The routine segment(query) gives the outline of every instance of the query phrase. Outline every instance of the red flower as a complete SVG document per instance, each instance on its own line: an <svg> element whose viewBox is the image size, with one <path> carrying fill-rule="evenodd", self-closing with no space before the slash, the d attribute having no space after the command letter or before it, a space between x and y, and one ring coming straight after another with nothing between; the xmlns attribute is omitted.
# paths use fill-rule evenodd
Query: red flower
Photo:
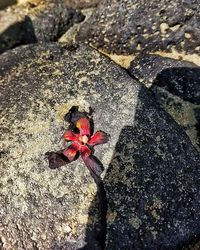
<svg viewBox="0 0 200 250"><path fill-rule="evenodd" d="M84 162L91 172L100 175L102 171L102 165L98 159L94 156L93 155L93 148L94 146L108 142L108 136L105 132L101 131L98 131L92 135L91 132L90 119L87 117L83 117L74 122L74 127L80 132L76 133L74 128L74 130L67 130L65 134L64 135L64 139L67 141L71 141L72 143L68 148L63 151L63 155L67 157L70 162L76 160L78 155L80 154Z"/></svg>

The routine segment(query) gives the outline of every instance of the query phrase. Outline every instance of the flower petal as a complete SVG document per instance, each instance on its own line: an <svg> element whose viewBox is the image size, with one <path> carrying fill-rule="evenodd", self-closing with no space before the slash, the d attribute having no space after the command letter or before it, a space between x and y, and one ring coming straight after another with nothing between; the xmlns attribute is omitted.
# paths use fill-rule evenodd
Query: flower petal
<svg viewBox="0 0 200 250"><path fill-rule="evenodd" d="M78 106L72 106L72 107L65 116L64 119L66 121L70 123L74 123L73 124L77 122L80 119L84 117L87 117L87 113L86 112L82 112L78 111Z"/></svg>
<svg viewBox="0 0 200 250"><path fill-rule="evenodd" d="M95 156L91 155L87 157L83 157L83 155L81 155L84 162L87 167L91 173L92 176L100 176L103 170L104 169L102 164L101 163Z"/></svg>
<svg viewBox="0 0 200 250"><path fill-rule="evenodd" d="M47 156L49 163L49 168L54 169L58 168L67 164L70 162L69 159L62 154L62 151L58 151L60 152L47 152L45 155Z"/></svg>
<svg viewBox="0 0 200 250"><path fill-rule="evenodd" d="M108 142L109 138L109 137L105 132L101 131L97 131L90 139L88 142L89 145L94 146L99 144L103 144Z"/></svg>
<svg viewBox="0 0 200 250"><path fill-rule="evenodd" d="M77 135L70 130L66 131L66 133L64 135L64 139L68 141L77 141Z"/></svg>
<svg viewBox="0 0 200 250"><path fill-rule="evenodd" d="M76 126L80 131L80 135L90 135L90 121L89 119L85 117L86 118L82 118L80 119L76 122Z"/></svg>
<svg viewBox="0 0 200 250"><path fill-rule="evenodd" d="M70 145L67 149L63 151L63 155L64 155L68 158L70 162L74 160L75 160L76 157L79 149L77 144L73 143L75 144Z"/></svg>
<svg viewBox="0 0 200 250"><path fill-rule="evenodd" d="M85 145L81 145L79 149L79 150L81 154L82 158L86 158L91 155L91 151L88 147L88 146Z"/></svg>

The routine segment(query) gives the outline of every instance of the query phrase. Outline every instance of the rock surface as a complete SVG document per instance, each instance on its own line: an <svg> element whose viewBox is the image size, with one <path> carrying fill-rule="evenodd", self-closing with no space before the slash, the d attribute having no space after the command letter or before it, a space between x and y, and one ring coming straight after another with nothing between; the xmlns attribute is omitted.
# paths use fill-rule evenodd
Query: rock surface
<svg viewBox="0 0 200 250"><path fill-rule="evenodd" d="M1 121L2 163L4 167L0 169L1 181L1 216L0 223L3 246L6 249L22 249L25 245L27 250L36 247L43 249L58 249L64 247L68 249L75 249L84 245L85 228L93 224L93 220L88 220L88 210L96 192L96 187L86 168L80 160L58 170L49 169L45 153L49 151L57 151L63 148L62 136L65 130L63 120L65 114L74 104L86 110L91 106L95 111L94 116L95 130L101 129L112 135L110 142L96 148L95 154L106 167L110 162L115 145L122 127L129 124L133 118L134 111L137 101L137 94L140 86L118 67L95 51L86 47L64 49L55 44L41 46L33 45L17 48L1 55L1 104L3 117ZM94 222L98 220L98 211L95 210Z"/></svg>
<svg viewBox="0 0 200 250"><path fill-rule="evenodd" d="M196 53L200 55L200 8L198 0L192 1L187 1L177 0L172 2L165 0L148 1L148 0L139 1L125 0L104 0L99 5L91 17L82 27L77 37L77 40L88 41L95 46L103 49L109 52L113 52L118 54L125 53L134 53L142 51L140 50L155 51L159 50L170 51L174 49L178 51L183 51L187 53Z"/></svg>
<svg viewBox="0 0 200 250"><path fill-rule="evenodd" d="M172 59L154 55L146 54L140 54L130 65L128 71L142 82L152 90L155 95L156 99L175 120L183 127L193 143L200 152L200 133L199 135L200 127L200 80L200 67L192 63L184 61L180 61Z"/></svg>
<svg viewBox="0 0 200 250"><path fill-rule="evenodd" d="M95 154L102 162L105 168L104 179L108 204L106 249L113 249L152 248L176 247L183 244L194 237L200 234L199 199L200 192L199 187L199 155L182 129L156 102L148 90L130 77L127 73L94 50L84 46L76 47L61 47L57 44L46 44L25 46L5 53L0 56L1 72L1 90L2 124L1 139L2 145L1 158L3 166L0 170L1 179L0 200L2 205L0 212L1 244L4 249L32 249L36 248L47 249L79 249L87 243L86 248L95 247L100 250L102 242L98 242L98 232L101 220L99 216L97 190L93 180L82 162L78 160L67 166L56 170L49 169L45 153L49 151L57 151L63 148L62 136L64 132L65 125L63 121L64 114L74 105L78 105L82 109L86 110L91 106L95 111L93 118L96 131L100 129L111 135L109 143L96 148Z"/></svg>
<svg viewBox="0 0 200 250"><path fill-rule="evenodd" d="M22 5L14 6L5 10L0 12L0 54L8 49L18 46L22 44L26 44L40 42L56 41L59 37L69 29L73 24L82 21L85 16L78 11L68 8L63 2L64 1L47 1L39 3L27 3L26 5Z"/></svg>
<svg viewBox="0 0 200 250"><path fill-rule="evenodd" d="M190 102L196 104L200 104L200 67L192 63L185 61L180 61L172 59L154 55L145 54L141 54L132 62L128 70L135 76L146 83L155 86L161 87L165 89L171 93L178 96L182 99Z"/></svg>
<svg viewBox="0 0 200 250"><path fill-rule="evenodd" d="M100 0L64 0L64 2L67 6L77 9L89 8L97 6L98 3L102 1Z"/></svg>
<svg viewBox="0 0 200 250"><path fill-rule="evenodd" d="M199 184L200 168L199 156L194 151L193 147L190 145L189 140L172 119L157 105L145 88L141 88L138 97L138 102L134 119L134 125L125 126L121 131L112 161L109 166L104 180L107 193L108 205L108 212L107 216L108 220L106 249L177 249L193 239L200 235L199 213L197 212L200 208L200 188Z"/></svg>

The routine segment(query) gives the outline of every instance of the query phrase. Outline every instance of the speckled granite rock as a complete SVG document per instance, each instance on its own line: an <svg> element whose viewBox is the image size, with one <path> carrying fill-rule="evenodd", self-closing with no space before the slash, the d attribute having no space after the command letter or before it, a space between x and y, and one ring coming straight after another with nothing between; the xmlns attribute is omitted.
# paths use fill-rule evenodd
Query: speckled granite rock
<svg viewBox="0 0 200 250"><path fill-rule="evenodd" d="M144 54L140 54L134 61L132 61L128 70L141 81L145 82L147 84L155 86L156 85L160 87L164 88L173 94L178 96L184 100L188 101L195 104L200 104L200 67L199 67L193 63L185 61L180 61L155 55Z"/></svg>
<svg viewBox="0 0 200 250"><path fill-rule="evenodd" d="M176 246L196 236L199 232L199 168L199 155L180 126L157 104L149 91L120 68L94 50L87 47L71 47L65 48L55 44L45 44L43 45L31 45L18 48L6 52L0 56L1 80L1 105L2 109L1 130L2 142L0 177L0 215L1 245L6 249L32 249L36 248L45 249L78 249L87 244L88 249L101 249L100 244L97 239L101 219L98 211L98 200L94 183L82 161L78 160L67 166L56 170L49 169L45 153L49 151L57 151L63 147L62 137L64 130L63 115L74 105L78 105L82 109L87 110L90 106L96 110L93 116L95 130L101 129L111 135L109 143L96 148L95 154L102 162L106 170L103 175L108 198L108 209L107 220L108 226L107 249L120 249L124 246L131 250L133 245L142 247L151 246Z"/></svg>
<svg viewBox="0 0 200 250"><path fill-rule="evenodd" d="M192 63L185 61L180 61L172 59L154 55L145 54L141 54L132 62L128 70L133 75L146 85L154 92L156 99L165 109L186 131L192 142L197 148L200 151L200 89L200 67Z"/></svg>
<svg viewBox="0 0 200 250"><path fill-rule="evenodd" d="M178 51L184 51L190 53L195 53L200 54L200 6L198 0L188 1L177 0L172 2L167 0L161 0L151 1L145 0L141 1L133 0L104 0L99 5L91 17L82 27L77 37L77 40L81 40L88 41L94 45L107 51L119 54L124 53L133 53L141 51L139 50L155 51L159 50L170 51L172 48Z"/></svg>
<svg viewBox="0 0 200 250"><path fill-rule="evenodd" d="M63 121L64 114L74 105L87 110L90 106L95 109L94 117L95 129L101 129L112 135L111 140L107 144L97 147L95 154L102 162L106 166L110 163L113 151L121 129L132 121L135 107L137 102L137 96L140 86L118 67L95 51L86 47L77 49L73 48L66 50L55 44L42 46L32 45L11 50L1 55L1 106L3 113L3 117L1 121L1 142L3 167L0 169L1 183L0 195L1 199L0 222L2 241L5 249L13 248L20 249L24 246L28 249L38 248L45 249L55 246L55 250L66 246L67 249L76 249L84 244L84 234L87 223L92 225L93 220L88 220L88 209L96 193L96 187L87 169L80 160L58 170L52 170L48 168L48 163L44 156L47 151L56 151L63 148L62 136L64 132ZM94 221L98 221L98 215L96 211Z"/></svg>
<svg viewBox="0 0 200 250"><path fill-rule="evenodd" d="M26 44L38 42L42 42L55 41L64 33L75 23L82 21L85 17L78 11L72 10L65 5L62 0L57 1L48 1L23 5L16 6L12 7L0 12L0 54L8 49L18 46L22 44Z"/></svg>
<svg viewBox="0 0 200 250"><path fill-rule="evenodd" d="M108 204L107 225L107 236L106 249L177 249L193 239L200 235L200 219L199 215L200 203L200 164L199 157L190 144L189 140L177 125L173 122L172 118L168 117L162 109L158 107L145 88L141 88L138 98L138 102L134 119L134 125L125 126L121 131L112 161L109 166L104 180L107 193Z"/></svg>
<svg viewBox="0 0 200 250"><path fill-rule="evenodd" d="M163 107L176 121L186 132L190 139L192 143L197 149L200 153L200 105L196 105L182 99L177 96L173 95L169 92L159 87L152 87L152 90L155 95L156 100L160 103Z"/></svg>

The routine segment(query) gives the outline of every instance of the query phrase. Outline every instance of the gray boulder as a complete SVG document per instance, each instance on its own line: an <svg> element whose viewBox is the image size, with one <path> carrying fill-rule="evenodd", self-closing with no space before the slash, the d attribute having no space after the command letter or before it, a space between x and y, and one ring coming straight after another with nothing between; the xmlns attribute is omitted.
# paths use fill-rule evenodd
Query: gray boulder
<svg viewBox="0 0 200 250"><path fill-rule="evenodd" d="M84 20L84 15L79 11L77 11L66 6L62 0L56 1L50 0L52 1L47 1L36 4L32 3L27 3L26 5L22 5L14 6L6 10L0 11L0 53L1 53L11 48L16 47L20 45L34 43L39 42L43 42L56 41L60 37L75 23L80 22Z"/></svg>
<svg viewBox="0 0 200 250"><path fill-rule="evenodd" d="M156 99L173 118L183 127L193 143L200 152L200 110L199 106L200 102L200 67L190 62L177 60L149 54L141 54L135 58L135 59L130 65L128 69L129 72L152 90L154 94Z"/></svg>
<svg viewBox="0 0 200 250"><path fill-rule="evenodd" d="M135 125L131 126L125 126L121 131L113 156L104 180L107 193L108 206L107 221L107 236L106 249L177 249L196 239L200 234L199 213L197 212L200 208L200 187L199 183L200 169L199 155L194 150L187 137L180 127L158 106L145 88L141 88L138 97L138 102L134 119Z"/></svg>
<svg viewBox="0 0 200 250"><path fill-rule="evenodd" d="M60 151L63 147L63 141L62 136L65 131L64 116L73 105L79 106L81 110L87 110L91 106L95 111L93 117L95 130L103 130L112 136L108 144L96 147L95 154L106 168L110 163L115 145L122 128L133 120L133 115L137 100L137 94L140 88L136 81L132 80L125 72L95 51L87 47L73 48L63 48L56 44L47 45L32 45L18 48L8 51L1 55L1 106L2 110L1 131L1 148L2 166L0 170L1 180L1 210L0 227L3 236L2 240L4 248L21 249L24 245L28 249L38 248L47 249L52 247L58 248L76 249L84 245L84 239L87 226L91 227L98 218L98 205L95 211L95 220L88 219L88 211L97 190L96 186L88 170L80 159L68 165L56 170L49 169L45 153L51 151Z"/></svg>
<svg viewBox="0 0 200 250"><path fill-rule="evenodd" d="M191 54L195 53L200 54L199 45L200 47L200 8L198 0L192 1L187 1L177 0L172 2L167 0L158 0L154 1L142 0L144 1L130 0L104 0L99 5L87 22L83 24L77 37L77 41L85 41L89 42L95 46L103 49L109 52L113 52L118 54L125 53L134 53L139 52L142 50L151 51L156 51L160 50L167 51L175 50L180 52L184 51Z"/></svg>
<svg viewBox="0 0 200 250"><path fill-rule="evenodd" d="M1 156L2 166L0 170L0 199L1 207L0 214L1 246L6 249L36 248L47 249L77 249L81 248L98 249L104 246L109 249L155 248L176 247L192 239L200 234L199 200L199 168L200 164L199 155L182 129L157 103L149 91L119 67L96 51L85 46L71 47L61 47L55 43L49 44L24 46L6 52L0 56L1 80L1 106L2 110L1 131ZM102 176L107 196L108 210L100 211L101 195L96 195L97 190L103 191L95 183L81 159L55 170L49 169L45 153L51 151L58 151L63 148L62 136L66 128L63 117L74 104L82 110L88 110L91 106L95 111L93 117L95 130L102 130L111 135L109 143L95 147L95 154L106 168ZM108 237L105 243L106 228Z"/></svg>

